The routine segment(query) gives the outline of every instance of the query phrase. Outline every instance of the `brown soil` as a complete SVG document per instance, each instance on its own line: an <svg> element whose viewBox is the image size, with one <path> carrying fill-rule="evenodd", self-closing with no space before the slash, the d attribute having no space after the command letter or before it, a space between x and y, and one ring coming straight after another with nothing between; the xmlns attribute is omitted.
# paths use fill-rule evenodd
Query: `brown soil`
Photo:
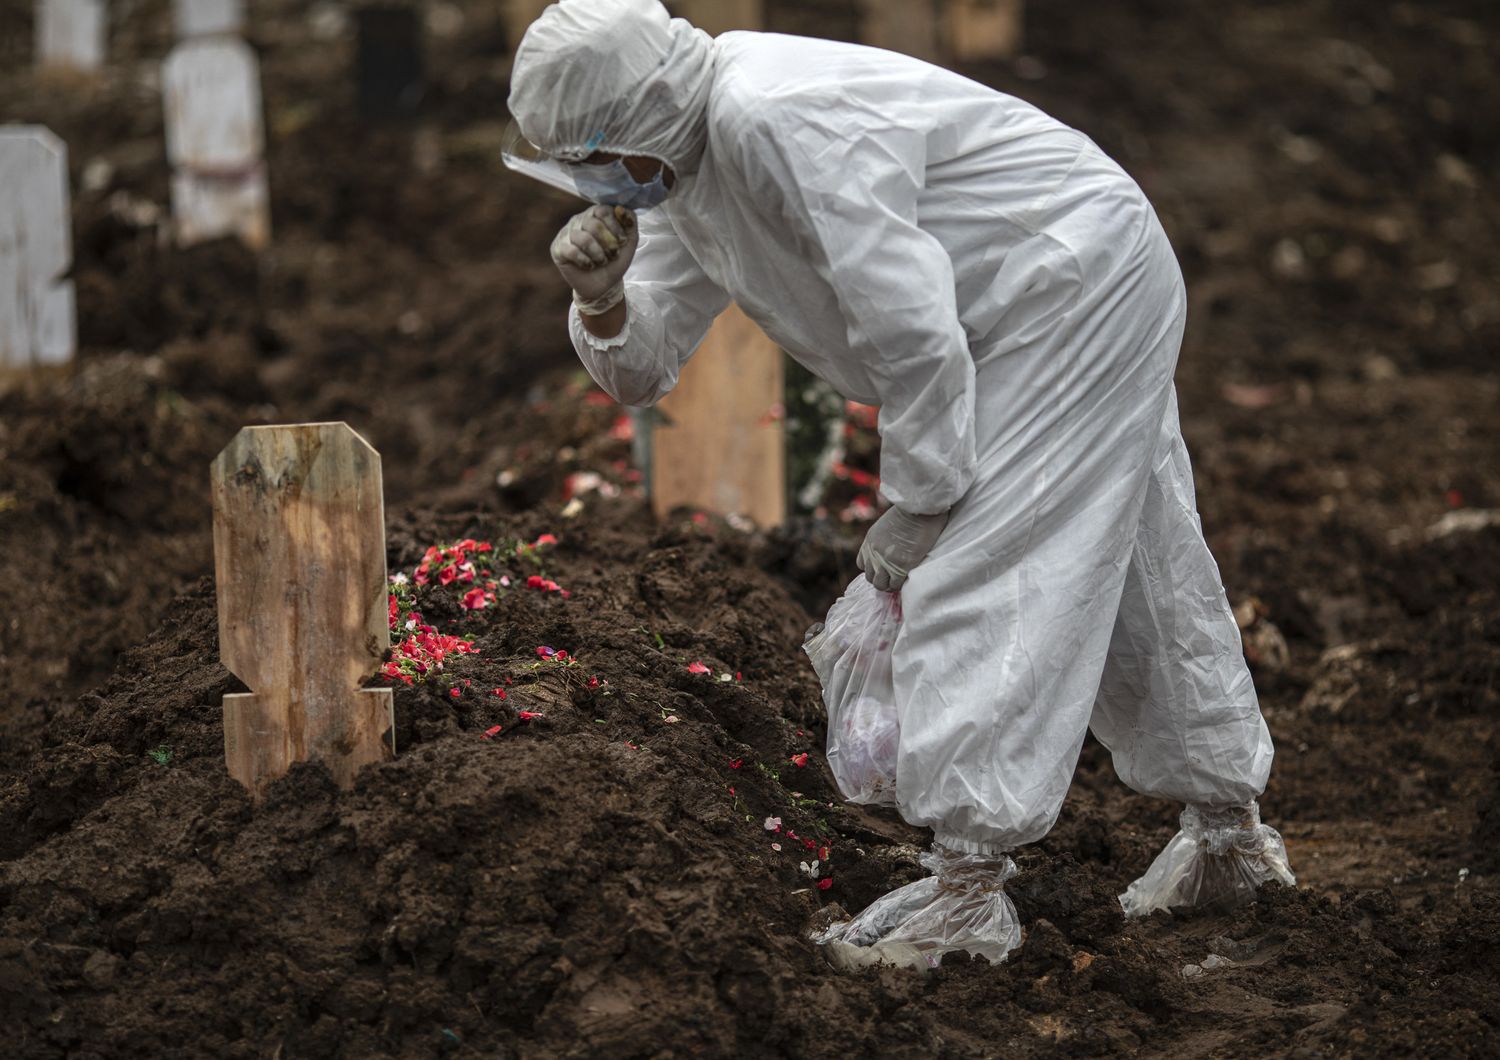
<svg viewBox="0 0 1500 1060"><path fill-rule="evenodd" d="M1027 62L966 70L1081 126L1137 175L1175 238L1194 303L1179 379L1205 525L1236 603L1255 597L1290 649L1284 667L1263 654L1256 674L1280 756L1262 807L1286 837L1300 883L1238 913L1124 923L1113 898L1171 835L1177 808L1128 793L1091 743L1063 818L1011 887L1029 934L1006 966L955 961L934 973L833 974L803 936L829 903L852 911L917 874L923 835L888 816L840 805L821 764L821 706L799 639L848 578L860 527L801 523L771 536L651 518L638 498L589 496L576 519L560 516L567 473L592 469L621 482L615 410L590 398L559 324L564 297L544 253L569 204L503 175L495 159L505 93L504 35L484 4L463 2L463 29L431 40L432 87L407 124L370 128L355 119L347 37L314 43L305 3L255 4L271 143L276 246L259 262L231 242L181 252L162 245L143 208L166 198L158 109L142 72L167 43L165 0L116 16L117 73L96 86L42 84L4 63L0 119L47 123L70 144L74 184L101 158L113 175L74 200L81 354L75 370L0 385L0 689L0 1008L14 1055L1056 1055L1493 1055L1500 1050L1500 529L1429 533L1446 512L1500 507L1500 308L1489 280L1500 271L1498 24L1486 3L1034 4ZM410 570L429 544L560 536L545 568L572 596L513 589L495 610L465 614L449 590L423 590L423 613L441 628L473 633L481 653L396 696L398 756L340 794L317 767L298 768L255 807L223 772L220 698L242 686L217 663L206 475L208 462L242 424L346 419L384 454L391 570ZM776 29L847 34L853 4L771 5ZM772 851L765 816L830 847L833 887L812 889L792 840ZM1196 979L1180 973L1213 952L1235 962ZM539 645L568 650L576 666L539 662Z"/></svg>

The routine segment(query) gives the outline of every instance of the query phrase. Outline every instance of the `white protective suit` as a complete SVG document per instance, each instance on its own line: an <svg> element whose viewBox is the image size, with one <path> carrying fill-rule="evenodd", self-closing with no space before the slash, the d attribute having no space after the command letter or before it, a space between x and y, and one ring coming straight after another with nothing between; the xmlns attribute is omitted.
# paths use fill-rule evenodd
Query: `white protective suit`
<svg viewBox="0 0 1500 1060"><path fill-rule="evenodd" d="M1172 384L1186 308L1181 276L1168 240L1139 187L1086 137L1023 102L911 57L847 44L744 31L710 38L649 0L562 0L527 32L516 59L510 108L525 135L543 150L595 149L656 157L673 166L679 182L665 205L639 214L642 242L626 279L627 327L616 339L598 340L569 317L575 348L594 379L624 405L650 405L669 391L716 316L733 300L792 356L851 399L880 407L882 493L909 513L952 512L946 530L906 583L893 667L901 734L897 779L899 811L953 853L990 856L1042 838L1057 818L1088 728L1111 750L1119 776L1138 792L1214 808L1247 807L1264 789L1273 753L1216 566L1202 538Z"/></svg>

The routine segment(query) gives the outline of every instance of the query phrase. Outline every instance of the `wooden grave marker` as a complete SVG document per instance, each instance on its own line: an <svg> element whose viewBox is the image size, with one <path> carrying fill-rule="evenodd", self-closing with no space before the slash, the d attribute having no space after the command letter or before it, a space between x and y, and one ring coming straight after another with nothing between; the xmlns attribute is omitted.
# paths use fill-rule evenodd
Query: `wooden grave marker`
<svg viewBox="0 0 1500 1060"><path fill-rule="evenodd" d="M862 43L910 55L916 58L935 63L941 61L935 0L862 0L862 25L860 37Z"/></svg>
<svg viewBox="0 0 1500 1060"><path fill-rule="evenodd" d="M236 36L198 38L176 45L163 65L162 76L168 158L173 168L171 190L177 243L185 246L226 235L237 235L254 250L266 247L270 237L269 197L263 155L264 135L258 65L252 49Z"/></svg>
<svg viewBox="0 0 1500 1060"><path fill-rule="evenodd" d="M651 444L651 489L654 510L659 517L682 505L723 514L745 515L764 528L782 524L786 516L786 468L784 422L784 363L782 350L733 304L717 320L695 354L684 367L677 387L660 402Z"/></svg>
<svg viewBox="0 0 1500 1060"><path fill-rule="evenodd" d="M944 39L947 52L957 62L1014 58L1022 49L1024 0L946 0L944 12Z"/></svg>
<svg viewBox="0 0 1500 1060"><path fill-rule="evenodd" d="M0 368L23 369L71 361L76 347L76 325L73 281L66 279L72 257L66 144L42 126L0 127Z"/></svg>
<svg viewBox="0 0 1500 1060"><path fill-rule="evenodd" d="M358 687L377 669L390 644L380 457L367 442L342 422L243 428L212 463L213 527L221 660L252 691L224 696L225 757L229 773L259 798L266 785L299 761L324 761L341 787L349 787L360 767L394 756L393 691Z"/></svg>
<svg viewBox="0 0 1500 1060"><path fill-rule="evenodd" d="M244 28L244 0L174 0L174 22L177 38L183 40L220 35L239 36Z"/></svg>
<svg viewBox="0 0 1500 1060"><path fill-rule="evenodd" d="M764 28L764 0L671 0L667 5L673 14L684 18L694 25L715 36L725 32L740 30L760 30Z"/></svg>
<svg viewBox="0 0 1500 1060"><path fill-rule="evenodd" d="M106 13L105 0L37 0L35 11L36 66L43 71L66 73L92 73L103 65L106 48Z"/></svg>
<svg viewBox="0 0 1500 1060"><path fill-rule="evenodd" d="M526 30L554 0L503 0L507 41L511 55L514 55Z"/></svg>

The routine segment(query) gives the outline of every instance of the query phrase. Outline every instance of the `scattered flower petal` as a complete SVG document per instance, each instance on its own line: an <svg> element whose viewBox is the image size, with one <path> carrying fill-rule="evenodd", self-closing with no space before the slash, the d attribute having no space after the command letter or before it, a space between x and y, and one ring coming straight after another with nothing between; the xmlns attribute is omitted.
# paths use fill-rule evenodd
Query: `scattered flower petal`
<svg viewBox="0 0 1500 1060"><path fill-rule="evenodd" d="M783 822L780 817L767 817L763 824L764 829L768 831L779 831Z"/></svg>
<svg viewBox="0 0 1500 1060"><path fill-rule="evenodd" d="M472 610L479 610L487 607L488 599L486 591L481 588L474 588L465 593L461 602L464 608Z"/></svg>

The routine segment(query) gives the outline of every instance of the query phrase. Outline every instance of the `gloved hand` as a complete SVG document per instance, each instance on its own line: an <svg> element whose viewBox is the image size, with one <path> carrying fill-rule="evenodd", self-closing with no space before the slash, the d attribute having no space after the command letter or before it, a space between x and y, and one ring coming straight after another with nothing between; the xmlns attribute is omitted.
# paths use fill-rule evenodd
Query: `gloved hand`
<svg viewBox="0 0 1500 1060"><path fill-rule="evenodd" d="M551 255L564 279L574 291L574 300L581 314L600 315L617 305L624 298L623 279L638 247L639 232L634 213L622 207L595 205L571 218L551 244Z"/></svg>
<svg viewBox="0 0 1500 1060"><path fill-rule="evenodd" d="M857 566L877 589L894 593L902 587L912 569L927 556L948 522L949 514L945 512L937 515L912 515L893 507L888 510L871 526L858 553Z"/></svg>

